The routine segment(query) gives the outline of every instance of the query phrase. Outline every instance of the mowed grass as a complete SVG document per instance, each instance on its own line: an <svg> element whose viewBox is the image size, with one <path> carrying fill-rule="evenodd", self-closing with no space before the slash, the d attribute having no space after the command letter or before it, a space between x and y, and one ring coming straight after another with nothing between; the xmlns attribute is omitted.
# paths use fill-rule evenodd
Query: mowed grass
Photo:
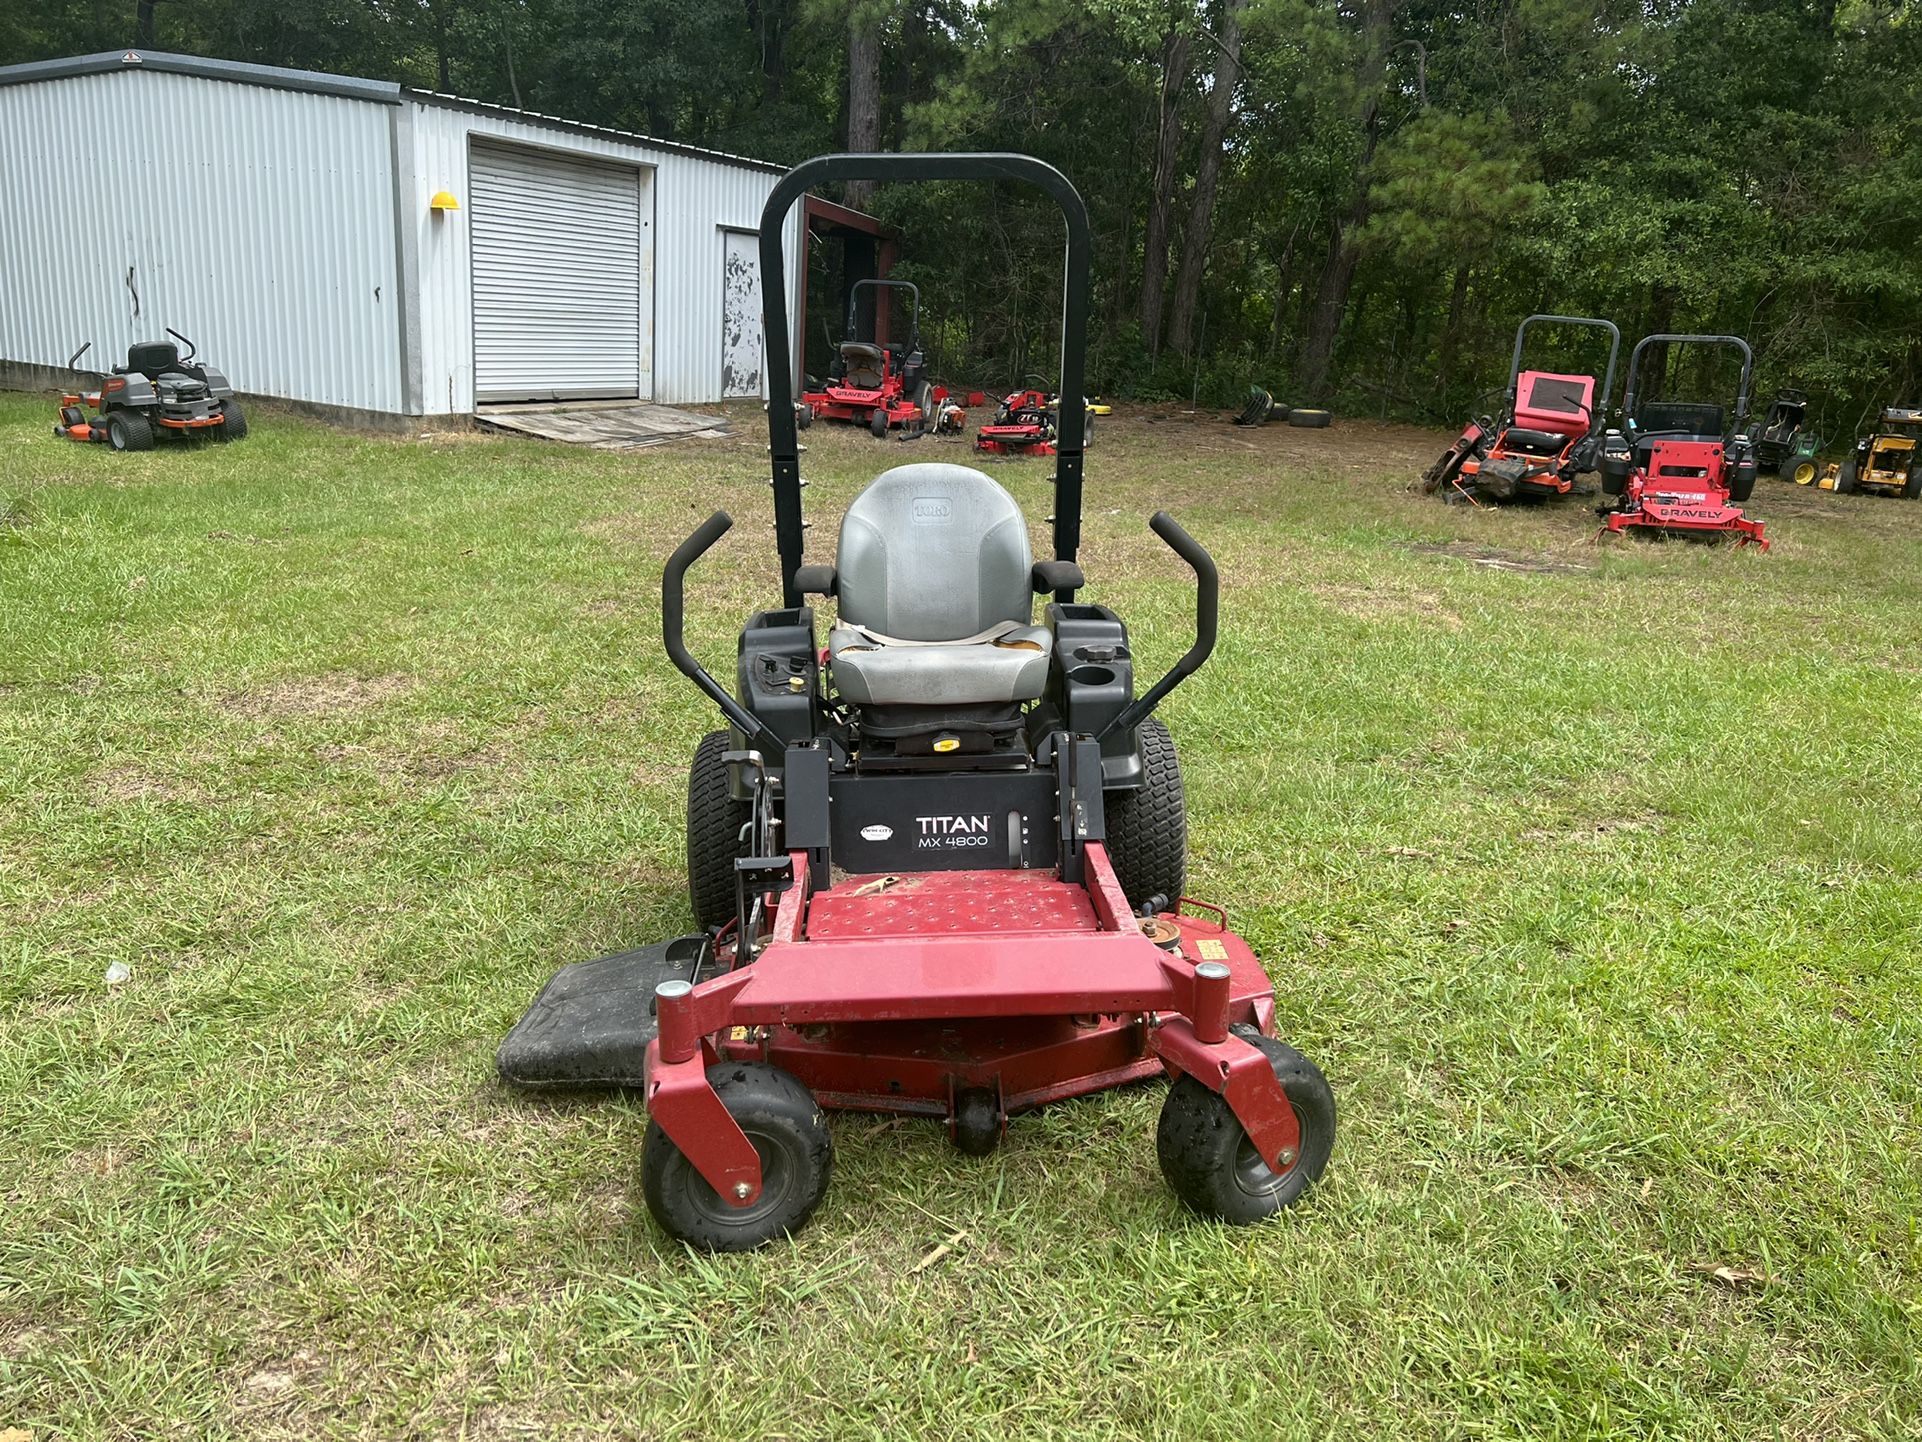
<svg viewBox="0 0 1922 1442"><path fill-rule="evenodd" d="M1439 438L1367 424L1247 433L1178 416L1116 418L1090 455L1087 593L1128 616L1145 673L1172 662L1191 627L1191 582L1144 525L1164 505L1216 551L1226 582L1221 648L1164 711L1182 748L1193 817L1191 891L1223 903L1277 978L1281 1029L1336 1086L1342 1126L1327 1179L1299 1209L1253 1231L1197 1222L1166 1191L1152 1156L1160 1087L1142 1087L1021 1117L992 1159L962 1159L931 1123L837 1117L835 1185L805 1233L748 1258L691 1255L653 1228L638 1195L643 1110L634 1099L528 1100L496 1083L492 1048L557 965L683 930L682 769L712 715L659 654L658 578L666 551L718 505L738 523L701 569L689 631L721 672L745 611L777 596L758 411L736 413L740 438L620 456L496 438L368 439L262 410L245 445L123 456L53 441L46 397L0 397L0 1425L48 1437L1568 1437L1916 1437L1922 1418L1917 986L1922 915L1922 505L1757 488L1778 545L1767 557L1679 544L1593 549L1585 510L1453 510L1405 489ZM960 446L889 444L819 426L808 437L813 554L828 555L837 510L884 461L967 458ZM1048 464L994 468L1042 517Z"/></svg>

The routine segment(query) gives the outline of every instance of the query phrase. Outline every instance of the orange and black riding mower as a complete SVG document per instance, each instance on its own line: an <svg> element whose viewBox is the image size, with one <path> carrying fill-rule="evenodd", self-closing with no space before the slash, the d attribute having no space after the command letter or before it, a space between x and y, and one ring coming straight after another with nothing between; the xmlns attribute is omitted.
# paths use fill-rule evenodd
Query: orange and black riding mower
<svg viewBox="0 0 1922 1442"><path fill-rule="evenodd" d="M1423 476L1423 489L1449 498L1499 502L1556 498L1571 494L1578 474L1595 469L1602 418L1613 383L1620 342L1618 327L1603 319L1540 314L1527 317L1517 329L1508 387L1499 417L1472 420L1453 444ZM1609 360L1598 392L1594 376L1521 369L1524 348L1529 328L1540 325L1593 327L1608 332Z"/></svg>
<svg viewBox="0 0 1922 1442"><path fill-rule="evenodd" d="M237 440L247 434L247 421L224 373L209 365L195 363L195 343L169 328L166 333L188 349L184 357L171 341L142 342L130 346L126 364L103 377L100 390L63 395L55 435L69 440L110 444L117 451L149 450L160 437L183 438L198 435L220 440ZM92 343L85 344L68 359L67 368L73 370Z"/></svg>

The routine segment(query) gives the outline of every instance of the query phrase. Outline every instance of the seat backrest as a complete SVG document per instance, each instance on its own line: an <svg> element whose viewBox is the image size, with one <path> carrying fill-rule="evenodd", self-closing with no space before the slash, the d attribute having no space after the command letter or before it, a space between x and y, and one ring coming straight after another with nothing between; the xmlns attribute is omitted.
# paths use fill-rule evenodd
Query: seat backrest
<svg viewBox="0 0 1922 1442"><path fill-rule="evenodd" d="M839 348L848 385L863 389L877 389L883 384L885 372L883 347L865 342L844 341Z"/></svg>
<svg viewBox="0 0 1922 1442"><path fill-rule="evenodd" d="M964 465L929 462L894 467L877 478L851 504L841 525L836 559L840 616L845 620L903 640L952 641L974 636L1005 620L1025 624L1032 618L1032 561L1025 518L1011 496L989 476Z"/></svg>
<svg viewBox="0 0 1922 1442"><path fill-rule="evenodd" d="M173 343L165 341L138 342L129 347L126 371L130 373L139 373L155 377L162 373L177 369L179 364L178 350Z"/></svg>
<svg viewBox="0 0 1922 1442"><path fill-rule="evenodd" d="M1591 429L1595 384L1593 377L1529 371L1518 376L1514 419L1518 426L1565 436L1584 435Z"/></svg>

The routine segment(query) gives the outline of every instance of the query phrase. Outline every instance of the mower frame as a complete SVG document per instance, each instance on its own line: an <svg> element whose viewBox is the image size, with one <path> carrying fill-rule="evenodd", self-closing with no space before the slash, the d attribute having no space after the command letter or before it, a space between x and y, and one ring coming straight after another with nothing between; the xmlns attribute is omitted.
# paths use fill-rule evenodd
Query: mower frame
<svg viewBox="0 0 1922 1442"><path fill-rule="evenodd" d="M1424 479L1430 491L1450 486L1464 495L1469 485L1488 490L1492 499L1547 499L1570 495L1578 474L1593 469L1616 373L1620 344L1619 327L1607 319L1542 313L1528 316L1517 327L1502 410L1497 417L1473 419ZM1594 376L1523 371L1523 358L1530 328L1549 325L1601 329L1609 336L1608 360L1599 384ZM1522 404L1521 388L1525 373L1540 382L1585 383L1592 388L1580 433L1520 426L1521 413L1531 408ZM1544 438L1561 437L1559 447ZM1526 431L1529 443L1523 444L1520 433Z"/></svg>
<svg viewBox="0 0 1922 1442"><path fill-rule="evenodd" d="M1603 487L1616 501L1602 510L1604 535L1631 531L1732 539L1738 547L1753 544L1766 553L1769 547L1762 522L1749 518L1732 501L1747 501L1758 472L1753 440L1746 434L1754 354L1745 339L1729 335L1657 333L1640 339L1630 356L1622 411L1624 430L1607 432L1602 442ZM1713 436L1681 427L1641 426L1640 379L1642 359L1649 347L1656 345L1718 345L1735 349L1742 358L1733 414L1723 416L1721 434Z"/></svg>
<svg viewBox="0 0 1922 1442"><path fill-rule="evenodd" d="M662 570L663 645L670 659L732 726L734 748L722 757L747 796L731 919L710 933L649 949L655 1027L639 1058L650 1121L642 1173L650 1208L675 1236L723 1251L758 1245L805 1219L820 1192L796 1209L795 1186L825 1189L828 1143L818 1107L943 1117L962 1150L983 1153L998 1143L1010 1112L1159 1075L1174 1080L1157 1142L1164 1174L1195 1207L1247 1222L1292 1203L1319 1175L1334 1135L1333 1097L1313 1064L1274 1041L1275 987L1219 907L1177 896L1154 895L1137 912L1108 849L1109 794L1142 783L1134 736L1165 697L1209 658L1217 638L1220 580L1210 554L1164 511L1149 526L1196 575L1195 638L1159 682L1133 697L1125 629L1107 608L1071 604L1083 581L1073 561L1080 537L1089 225L1079 196L1058 170L1025 155L824 156L798 166L776 185L761 216L761 258L767 295L786 293L781 233L791 206L811 187L850 179L1028 181L1056 199L1066 220L1061 396L1053 523L1057 558L1034 566L1035 589L1051 588L1052 670L1101 670L1098 702L1050 716L1014 766L975 756L870 770L811 710L819 676L807 595L832 593L832 567L806 564L795 413L770 405L770 459L785 610L755 615L743 631L743 690L731 695L685 646L687 573L733 525L717 511L680 544ZM580 1053L596 1018L567 1008L564 968L515 1031ZM786 316L772 303L765 313L772 396L793 394ZM756 637L773 632L784 651L763 697ZM621 1063L590 1057L568 1075L629 1082ZM509 1080L554 1081L524 1075L510 1034L499 1063ZM780 1116L743 1111L741 1088L758 1087ZM769 1143L769 1125L794 1143Z"/></svg>

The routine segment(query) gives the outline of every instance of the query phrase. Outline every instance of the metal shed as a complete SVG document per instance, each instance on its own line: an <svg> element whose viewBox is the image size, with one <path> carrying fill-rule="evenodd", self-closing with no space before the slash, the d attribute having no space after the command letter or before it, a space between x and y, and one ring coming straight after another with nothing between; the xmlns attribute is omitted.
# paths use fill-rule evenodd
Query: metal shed
<svg viewBox="0 0 1922 1442"><path fill-rule="evenodd" d="M90 339L93 365L168 326L192 336L243 391L374 416L458 415L485 403L614 397L688 404L763 394L759 277L752 232L782 166L375 81L150 52L112 52L0 69L0 371L34 384ZM804 276L801 222L790 221L788 275Z"/></svg>

